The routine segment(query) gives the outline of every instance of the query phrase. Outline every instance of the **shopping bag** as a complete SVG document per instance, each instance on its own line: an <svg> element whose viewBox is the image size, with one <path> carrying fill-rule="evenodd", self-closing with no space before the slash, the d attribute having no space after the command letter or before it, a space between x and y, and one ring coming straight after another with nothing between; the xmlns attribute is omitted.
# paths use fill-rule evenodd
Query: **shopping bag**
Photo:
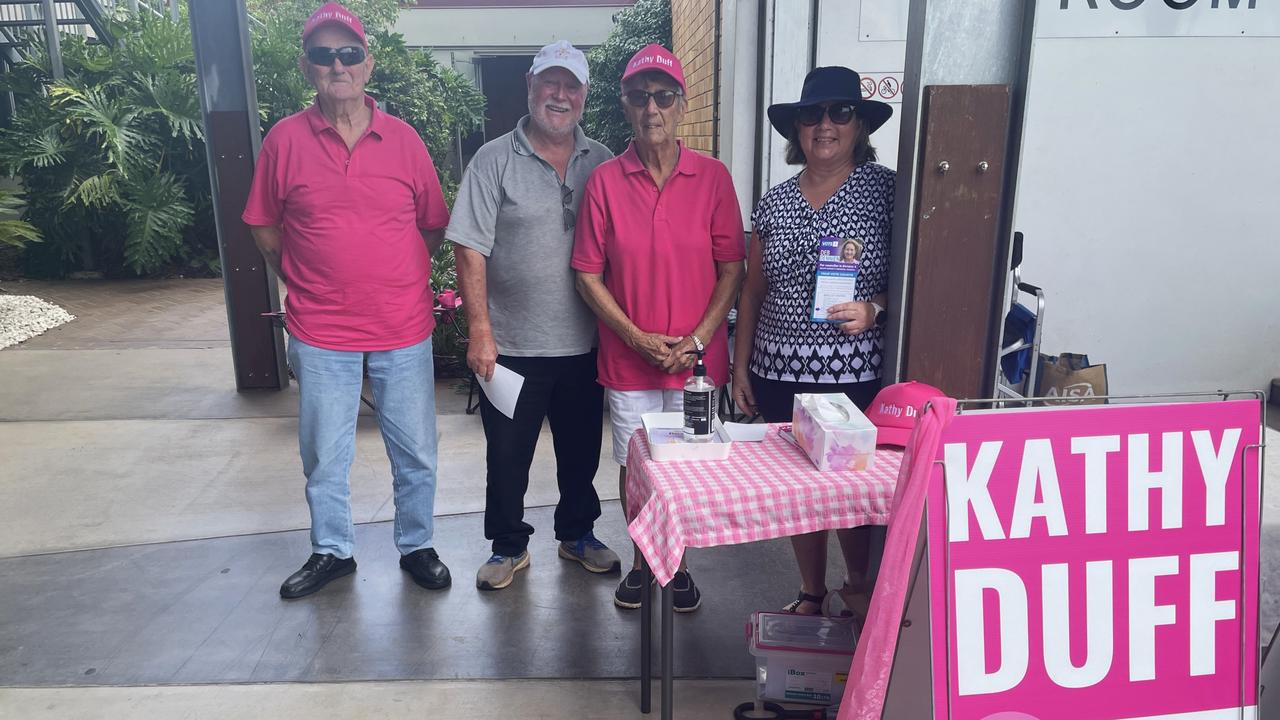
<svg viewBox="0 0 1280 720"><path fill-rule="evenodd" d="M1041 355L1037 377L1037 395L1044 398L1052 398L1044 401L1045 405L1073 405L1104 404L1108 389L1108 384L1105 364L1091 365L1087 355L1064 353L1058 356Z"/></svg>

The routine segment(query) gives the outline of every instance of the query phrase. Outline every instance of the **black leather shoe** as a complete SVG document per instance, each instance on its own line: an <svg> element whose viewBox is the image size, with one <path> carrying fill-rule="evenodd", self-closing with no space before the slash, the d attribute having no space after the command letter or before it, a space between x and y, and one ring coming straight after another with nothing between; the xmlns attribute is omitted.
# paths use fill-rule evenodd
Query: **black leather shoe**
<svg viewBox="0 0 1280 720"><path fill-rule="evenodd" d="M288 599L303 597L319 590L333 580L353 573L356 569L355 558L339 559L331 554L317 554L311 555L301 568L286 579L280 589L280 597Z"/></svg>
<svg viewBox="0 0 1280 720"><path fill-rule="evenodd" d="M449 570L439 558L435 548L424 548L402 556L399 562L401 568L409 573L416 584L427 589L443 589L451 586L451 578Z"/></svg>

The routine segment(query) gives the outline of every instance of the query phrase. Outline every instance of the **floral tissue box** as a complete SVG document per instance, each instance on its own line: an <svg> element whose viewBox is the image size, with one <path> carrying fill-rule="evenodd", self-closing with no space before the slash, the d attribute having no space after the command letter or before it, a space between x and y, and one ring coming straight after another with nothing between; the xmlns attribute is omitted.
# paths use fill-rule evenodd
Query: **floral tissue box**
<svg viewBox="0 0 1280 720"><path fill-rule="evenodd" d="M870 469L874 463L877 433L874 425L843 393L826 394L798 394L794 396L792 429L795 439L819 470L860 471Z"/></svg>

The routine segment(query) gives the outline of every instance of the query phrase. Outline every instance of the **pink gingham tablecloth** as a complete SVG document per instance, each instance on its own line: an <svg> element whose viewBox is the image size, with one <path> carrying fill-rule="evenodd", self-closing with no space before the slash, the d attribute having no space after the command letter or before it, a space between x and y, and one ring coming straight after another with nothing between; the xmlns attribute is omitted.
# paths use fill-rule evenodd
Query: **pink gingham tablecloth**
<svg viewBox="0 0 1280 720"><path fill-rule="evenodd" d="M778 427L770 426L763 441L735 443L729 458L721 461L653 461L643 428L632 435L629 446L626 503L629 533L651 567L658 582L665 585L677 571L685 548L738 544L831 529L887 524L902 456L902 450L879 448L872 470L857 472L819 472L803 451L778 435Z"/></svg>

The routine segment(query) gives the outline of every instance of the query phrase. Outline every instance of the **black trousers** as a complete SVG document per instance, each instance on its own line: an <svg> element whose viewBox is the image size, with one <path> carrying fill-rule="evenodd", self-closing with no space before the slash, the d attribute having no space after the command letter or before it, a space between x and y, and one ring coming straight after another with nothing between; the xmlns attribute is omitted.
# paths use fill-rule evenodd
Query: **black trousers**
<svg viewBox="0 0 1280 720"><path fill-rule="evenodd" d="M575 541L591 530L601 511L599 497L592 483L599 465L602 434L603 389L597 382L596 352L564 357L522 357L499 355L498 363L525 377L513 420L503 415L481 394L481 414L487 442L486 510L484 520L485 538L492 540L492 553L513 557L524 552L535 529L524 521L524 499L529 483L529 472L544 418L549 421L555 454L560 498L554 514L555 538L562 541Z"/></svg>

